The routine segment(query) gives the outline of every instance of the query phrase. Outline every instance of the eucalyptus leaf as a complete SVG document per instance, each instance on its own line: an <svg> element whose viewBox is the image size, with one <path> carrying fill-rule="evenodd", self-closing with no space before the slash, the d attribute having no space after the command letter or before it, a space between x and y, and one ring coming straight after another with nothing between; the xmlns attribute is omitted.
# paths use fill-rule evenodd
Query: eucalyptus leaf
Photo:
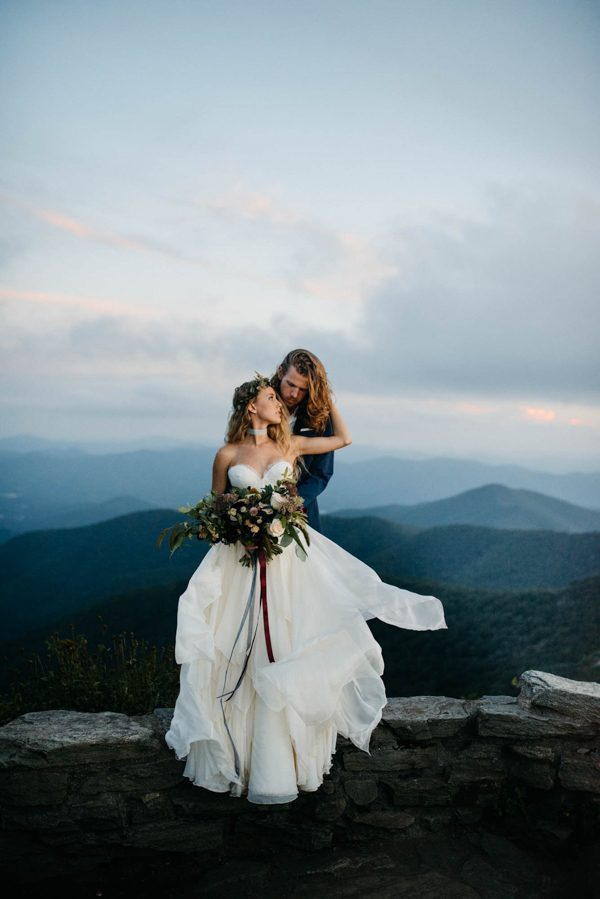
<svg viewBox="0 0 600 899"><path fill-rule="evenodd" d="M160 548L164 539L167 534L171 529L172 528L168 527L164 529L163 530L158 537L156 543L157 548Z"/></svg>
<svg viewBox="0 0 600 899"><path fill-rule="evenodd" d="M297 543L297 549L299 548L306 556L306 551L302 544L298 535L294 529L291 533L292 539Z"/></svg>

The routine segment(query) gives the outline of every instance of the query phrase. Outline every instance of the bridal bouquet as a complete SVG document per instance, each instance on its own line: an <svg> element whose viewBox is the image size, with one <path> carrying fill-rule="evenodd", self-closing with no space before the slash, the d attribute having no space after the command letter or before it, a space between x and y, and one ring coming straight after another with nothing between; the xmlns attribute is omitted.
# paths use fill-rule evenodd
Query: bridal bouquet
<svg viewBox="0 0 600 899"><path fill-rule="evenodd" d="M245 550L239 561L245 566L252 567L261 553L267 562L282 552L284 548L295 542L297 555L303 559L307 558L301 537L308 548L310 541L307 529L307 517L303 509L303 501L293 480L283 479L262 488L233 488L222 494L212 492L194 506L185 506L178 509L189 518L163 530L157 541L159 547L168 533L171 553L175 552L186 540L195 539L206 540L212 544L220 543L229 544L240 543Z"/></svg>

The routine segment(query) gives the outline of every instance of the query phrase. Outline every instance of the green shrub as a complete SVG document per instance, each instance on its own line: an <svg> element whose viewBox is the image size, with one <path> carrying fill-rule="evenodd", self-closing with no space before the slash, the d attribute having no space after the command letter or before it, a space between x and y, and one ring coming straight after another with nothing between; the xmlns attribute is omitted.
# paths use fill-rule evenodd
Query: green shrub
<svg viewBox="0 0 600 899"><path fill-rule="evenodd" d="M68 637L54 632L46 642L46 654L30 654L19 669L14 672L9 688L0 698L0 721L3 723L26 712L57 708L92 712L111 711L133 714L148 714L156 707L170 707L174 705L179 685L179 670L174 661L173 647L156 647L130 633L122 632L92 647L84 635L72 629Z"/></svg>

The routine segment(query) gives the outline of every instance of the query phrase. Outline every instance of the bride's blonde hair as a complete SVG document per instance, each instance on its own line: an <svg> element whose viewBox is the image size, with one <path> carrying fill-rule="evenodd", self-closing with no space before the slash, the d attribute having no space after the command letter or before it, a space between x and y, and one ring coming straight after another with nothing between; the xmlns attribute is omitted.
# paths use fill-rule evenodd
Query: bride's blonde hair
<svg viewBox="0 0 600 899"><path fill-rule="evenodd" d="M252 424L249 406L263 389L272 387L270 379L257 374L257 378L246 382L235 388L233 396L233 407L229 417L227 431L225 437L225 443L239 443L244 441ZM279 423L275 423L267 425L267 432L269 437L276 442L283 455L287 456L291 446L291 437L287 410L284 403L280 399L281 411L281 419Z"/></svg>

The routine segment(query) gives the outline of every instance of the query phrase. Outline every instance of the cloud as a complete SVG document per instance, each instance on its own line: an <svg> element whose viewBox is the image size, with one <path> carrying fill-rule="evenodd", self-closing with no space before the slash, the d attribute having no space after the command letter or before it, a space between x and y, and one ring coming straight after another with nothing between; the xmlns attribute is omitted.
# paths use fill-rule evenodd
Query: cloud
<svg viewBox="0 0 600 899"><path fill-rule="evenodd" d="M219 196L204 199L199 198L194 201L195 205L212 211L246 219L256 222L265 222L272 225L281 226L289 226L298 224L303 221L303 216L298 212L277 203L271 195L261 191L249 191L237 185Z"/></svg>
<svg viewBox="0 0 600 899"><path fill-rule="evenodd" d="M358 324L347 328L346 308L341 310L338 327L323 328L313 307L303 318L293 317L284 301L250 325L231 315L209 325L201 311L182 305L174 316L162 307L149 308L137 315L118 301L100 297L6 288L3 296L57 311L49 329L24 316L6 334L5 366L23 386L18 396L42 392L51 378L54 402L71 394L73 384L90 385L81 403L93 412L97 394L99 406L118 406L121 393L136 398L135 385L157 387L151 406L159 410L162 384L166 406L168 391L197 405L228 403L232 386L248 377L256 369L269 373L292 346L306 346L322 357L336 387L359 408L362 421L386 418L389 434L401 431L407 408L415 421L448 422L480 430L510 426L530 434L581 434L581 442L596 427L593 406L598 400L596 339L598 267L593 249L600 220L598 208L571 198L515 191L493 196L485 216L477 220L436 218L417 226L405 221L374 247L374 255L396 272L371 289L365 288ZM317 255L336 242L319 243L318 230L309 230ZM347 237L347 248L360 255L364 245ZM541 425L524 429L524 422Z"/></svg>
<svg viewBox="0 0 600 899"><path fill-rule="evenodd" d="M287 210L283 210L263 194L244 195L241 201L219 200L194 201L194 206L209 212L222 214L222 235L214 225L199 235L192 229L191 233L179 233L172 243L143 236L128 235L115 230L100 229L60 210L39 205L27 199L3 193L0 200L61 233L97 246L103 246L129 253L146 255L205 272L220 282L234 282L238 285L252 285L280 297L282 293L295 295L297 299L308 298L337 303L358 303L364 294L393 270L378 258L376 248L366 239L358 235L336 233ZM242 248L250 249L249 260L244 262ZM196 249L201 244L204 258L197 258ZM187 245L188 253L181 249Z"/></svg>
<svg viewBox="0 0 600 899"><path fill-rule="evenodd" d="M193 199L194 207L212 214L213 228L216 221L223 231L224 238L230 242L259 247L258 254L261 258L267 253L287 288L295 294L309 296L340 303L358 303L385 278L397 272L396 264L383 259L376 242L362 235L328 227L300 211L280 203L269 193L258 191L249 191L238 186L218 196Z"/></svg>
<svg viewBox="0 0 600 899"><path fill-rule="evenodd" d="M451 230L435 223L419 229L403 226L396 229L397 258L402 261L402 274L389 279L368 297L360 326L360 340L344 358L344 375L356 389L378 385L381 391L461 392L476 395L521 397L536 406L535 399L552 398L574 401L599 397L597 339L600 323L600 258L596 250L600 219L597 209L592 221L590 208L583 227L579 218L577 198L508 192L493 198L487 220L454 222Z"/></svg>
<svg viewBox="0 0 600 899"><path fill-rule="evenodd" d="M19 208L35 218L62 232L90 242L132 252L156 255L183 264L208 270L212 268L207 262L184 255L171 246L146 237L130 236L114 231L98 229L60 210L39 206L26 199L3 193L0 197L5 204L9 204Z"/></svg>
<svg viewBox="0 0 600 899"><path fill-rule="evenodd" d="M524 414L526 418L535 422L550 423L556 421L556 414L555 410L540 408L529 407L524 410Z"/></svg>
<svg viewBox="0 0 600 899"><path fill-rule="evenodd" d="M155 316L150 310L132 306L114 299L67 293L18 289L9 287L0 287L0 299L22 303L29 303L49 308L53 310L64 309L75 310L82 313L90 312L100 314L129 317L151 318Z"/></svg>
<svg viewBox="0 0 600 899"><path fill-rule="evenodd" d="M242 195L206 204L231 220L244 222L256 240L269 239L271 247L282 233L291 242L282 269L293 292L353 300L353 310L340 311L337 329L328 327L326 334L315 316L294 327L294 343L316 347L338 373L337 380L358 392L460 394L472 398L507 397L534 407L557 401L576 402L598 399L597 333L600 329L600 264L596 246L600 229L600 204L591 197L566 193L542 183L490 188L477 218L430 213L417 222L407 220L397 223L378 240L324 228L297 212L283 211L266 195L250 200ZM242 243L249 231L232 232Z"/></svg>

